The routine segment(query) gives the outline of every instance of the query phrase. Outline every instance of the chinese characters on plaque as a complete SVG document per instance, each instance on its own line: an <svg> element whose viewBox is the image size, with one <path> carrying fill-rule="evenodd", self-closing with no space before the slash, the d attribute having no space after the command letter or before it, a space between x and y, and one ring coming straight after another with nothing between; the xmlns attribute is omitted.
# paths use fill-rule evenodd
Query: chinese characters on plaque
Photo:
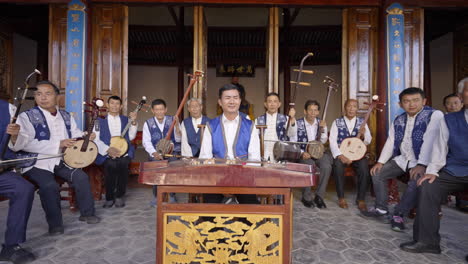
<svg viewBox="0 0 468 264"><path fill-rule="evenodd" d="M216 76L219 77L230 77L234 76L243 77L255 77L255 68L253 65L247 64L222 64L216 66Z"/></svg>

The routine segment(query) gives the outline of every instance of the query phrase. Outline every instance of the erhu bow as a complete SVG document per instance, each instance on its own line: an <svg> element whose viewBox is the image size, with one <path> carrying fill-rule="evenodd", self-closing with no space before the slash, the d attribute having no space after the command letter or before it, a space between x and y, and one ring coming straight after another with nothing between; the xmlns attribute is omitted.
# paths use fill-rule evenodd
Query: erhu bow
<svg viewBox="0 0 468 264"><path fill-rule="evenodd" d="M181 113L190 93L194 85L199 79L199 78L203 76L203 72L201 71L197 71L193 72L195 73L188 75L192 77L190 81L187 89L175 115L172 123L165 138L161 139L155 146L156 152L162 156L164 156L168 154L172 154L174 148L174 144L171 140L171 138L176 122L178 122L176 117L178 117Z"/></svg>

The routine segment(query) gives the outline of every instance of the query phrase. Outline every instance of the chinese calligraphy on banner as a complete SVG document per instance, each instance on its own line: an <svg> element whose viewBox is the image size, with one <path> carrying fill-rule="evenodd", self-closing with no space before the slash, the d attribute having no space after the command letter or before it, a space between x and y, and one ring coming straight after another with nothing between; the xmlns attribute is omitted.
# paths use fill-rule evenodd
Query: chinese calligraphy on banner
<svg viewBox="0 0 468 264"><path fill-rule="evenodd" d="M255 69L253 65L235 64L220 64L222 65L217 65L216 70L216 76L219 77L229 77L233 76L244 77L255 77Z"/></svg>
<svg viewBox="0 0 468 264"><path fill-rule="evenodd" d="M399 3L394 3L387 8L387 21L386 19L387 27L387 69L388 67L387 97L388 117L387 124L390 126L395 117L404 111L399 107L399 93L405 88L404 51L404 21L403 8Z"/></svg>
<svg viewBox="0 0 468 264"><path fill-rule="evenodd" d="M85 58L85 52L86 38L85 40L86 20L85 5L79 0L73 0L68 4L67 27L67 71L66 94L66 109L74 118L79 128L83 130L84 126L84 114L83 110L84 92L84 86L85 82L84 78L85 70L85 66L84 62Z"/></svg>

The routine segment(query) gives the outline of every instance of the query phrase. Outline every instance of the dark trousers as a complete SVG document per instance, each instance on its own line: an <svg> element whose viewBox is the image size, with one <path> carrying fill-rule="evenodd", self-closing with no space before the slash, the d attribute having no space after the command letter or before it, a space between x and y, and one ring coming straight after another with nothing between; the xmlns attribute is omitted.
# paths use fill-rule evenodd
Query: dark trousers
<svg viewBox="0 0 468 264"><path fill-rule="evenodd" d="M375 207L383 210L388 211L388 180L397 178L406 172L400 168L394 160L391 160L383 165L380 171L372 177L373 186L376 198L375 201Z"/></svg>
<svg viewBox="0 0 468 264"><path fill-rule="evenodd" d="M126 192L126 189L129 175L129 171L128 167L130 163L130 157L122 157L114 159L108 158L103 164L105 178L106 198L107 201L112 201L116 198L122 198Z"/></svg>
<svg viewBox="0 0 468 264"><path fill-rule="evenodd" d="M240 205L241 204L259 204L259 202L256 195L252 194L235 194L236 198ZM204 203L221 203L224 197L222 194L203 194L203 197Z"/></svg>
<svg viewBox="0 0 468 264"><path fill-rule="evenodd" d="M312 165L316 164L319 168L319 181L317 186L316 195L317 195L323 198L324 197L329 180L332 170L333 159L331 155L326 151L323 156L319 160L309 159L305 160L301 159L300 163ZM304 200L308 201L312 201L312 191L310 187L305 187L302 191L302 196Z"/></svg>
<svg viewBox="0 0 468 264"><path fill-rule="evenodd" d="M365 158L357 161L354 161L351 165L357 173L357 200L364 200L369 184L370 179L370 175L368 165L368 160ZM344 174L346 165L336 158L333 164L334 176L336 184L336 189L338 198L344 198L344 184L345 178Z"/></svg>
<svg viewBox="0 0 468 264"><path fill-rule="evenodd" d="M79 209L82 216L92 216L95 214L94 201L90 186L88 175L80 169L71 169L67 167L61 161L60 165L54 167L54 173L46 170L35 168L35 167L25 173L27 176L39 186L39 193L42 206L46 215L46 219L50 228L63 226L62 214L61 212L59 186L58 185L54 178L54 174L59 177L69 182L74 189L76 194L76 198Z"/></svg>
<svg viewBox="0 0 468 264"><path fill-rule="evenodd" d="M454 192L463 191L468 189L468 176L460 177L453 176L443 171L441 171L433 183L426 181L419 187L417 212L415 222L413 228L413 240L432 245L440 245L440 236L439 232L440 224L439 212L440 206L449 193Z"/></svg>
<svg viewBox="0 0 468 264"><path fill-rule="evenodd" d="M407 187L400 200L399 204L396 205L394 211L394 215L400 215L404 216L409 214L410 210L417 207L418 192L417 185L417 180L412 180L408 181Z"/></svg>
<svg viewBox="0 0 468 264"><path fill-rule="evenodd" d="M5 240L4 244L7 246L13 246L25 242L26 238L26 229L34 197L34 186L17 174L13 172L4 172L0 174L0 195L9 198L9 206L6 231L5 234Z"/></svg>

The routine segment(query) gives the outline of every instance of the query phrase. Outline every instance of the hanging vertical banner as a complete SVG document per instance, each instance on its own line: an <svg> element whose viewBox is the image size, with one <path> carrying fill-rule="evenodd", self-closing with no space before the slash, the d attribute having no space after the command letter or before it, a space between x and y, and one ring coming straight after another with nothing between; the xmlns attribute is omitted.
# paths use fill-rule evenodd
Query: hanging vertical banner
<svg viewBox="0 0 468 264"><path fill-rule="evenodd" d="M85 82L84 76L85 74L85 61L86 29L86 20L85 5L79 0L73 0L68 4L67 21L67 60L66 99L66 110L71 113L80 129L83 129L84 115L83 107Z"/></svg>
<svg viewBox="0 0 468 264"><path fill-rule="evenodd" d="M405 89L405 73L404 64L405 60L404 55L404 21L403 8L399 3L394 3L387 8L387 21L386 19L387 27L387 62L388 76L387 92L388 90L387 98L388 118L387 123L389 127L396 116L403 112L399 105L399 95L402 90Z"/></svg>

